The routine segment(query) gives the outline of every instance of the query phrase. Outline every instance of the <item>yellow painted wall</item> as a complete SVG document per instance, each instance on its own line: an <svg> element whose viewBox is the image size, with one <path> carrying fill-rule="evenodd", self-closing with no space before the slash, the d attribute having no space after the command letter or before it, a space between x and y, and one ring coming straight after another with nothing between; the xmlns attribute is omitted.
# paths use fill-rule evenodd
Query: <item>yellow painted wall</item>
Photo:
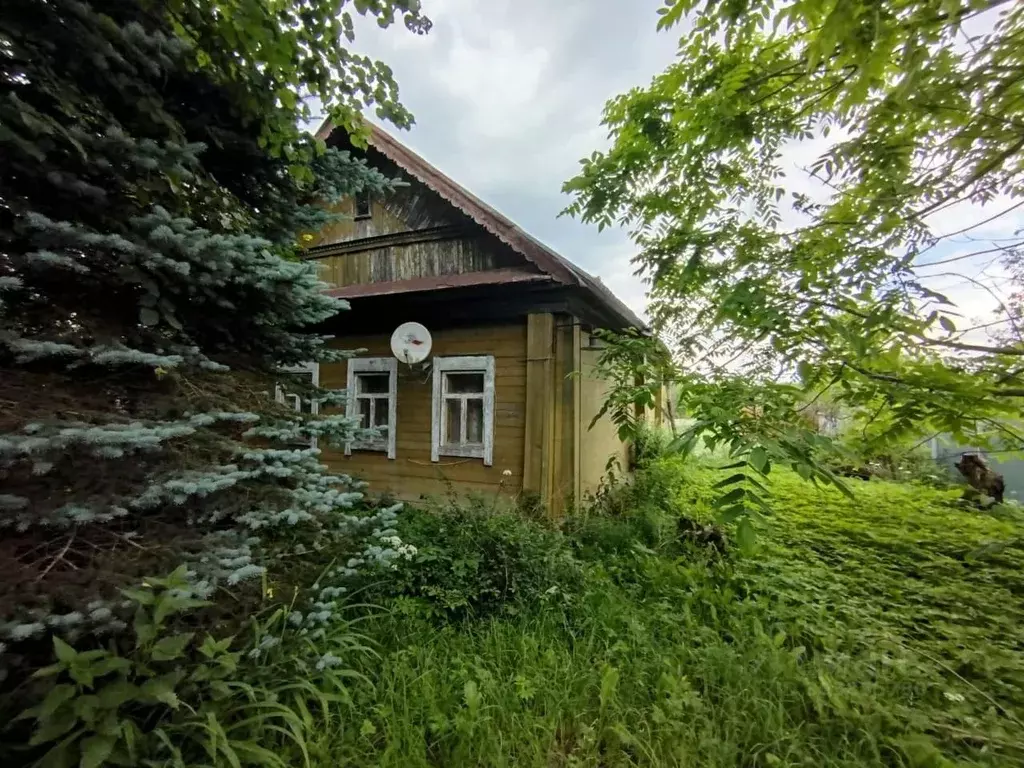
<svg viewBox="0 0 1024 768"><path fill-rule="evenodd" d="M438 463L431 462L431 407L432 379L428 371L399 364L396 424L396 459L389 459L383 452L357 451L346 457L341 449L325 450L322 459L332 470L353 475L369 483L368 493L375 495L388 494L404 500L415 500L425 496L443 497L450 488L460 497L473 492L512 498L522 487L526 409L526 325L526 323L434 331L431 356L478 355L491 354L495 359L494 466L485 466L482 460L441 456ZM390 335L365 337L342 337L332 343L345 349L367 348L366 357L390 357ZM347 363L321 364L320 386L342 390L347 385ZM503 476L504 470L510 470L511 476Z"/></svg>
<svg viewBox="0 0 1024 768"><path fill-rule="evenodd" d="M590 429L589 424L602 407L608 386L607 382L596 375L595 368L600 352L583 349L581 355L580 400L580 481L581 493L584 498L597 490L610 458L615 457L619 460L621 471L627 471L629 463L628 445L620 440L610 417L606 414Z"/></svg>

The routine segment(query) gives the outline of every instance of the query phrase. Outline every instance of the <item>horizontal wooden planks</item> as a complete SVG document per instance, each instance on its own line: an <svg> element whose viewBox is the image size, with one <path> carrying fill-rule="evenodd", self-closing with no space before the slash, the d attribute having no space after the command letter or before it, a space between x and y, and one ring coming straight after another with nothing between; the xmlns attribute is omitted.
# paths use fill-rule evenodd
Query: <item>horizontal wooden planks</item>
<svg viewBox="0 0 1024 768"><path fill-rule="evenodd" d="M458 494L478 492L516 494L521 489L526 415L526 324L522 323L459 329L434 330L431 356L494 355L496 368L495 387L494 464L487 468L481 460L442 456L437 464L431 461L432 382L427 369L399 364L396 441L396 459L389 461L383 453L356 451L346 457L341 450L324 451L324 460L332 469L359 477L371 484L367 492L413 500L425 495L444 496L450 483ZM390 335L336 338L332 343L336 348L368 350L360 356L390 356ZM347 363L321 365L320 386L344 389L347 379Z"/></svg>
<svg viewBox="0 0 1024 768"><path fill-rule="evenodd" d="M394 189L383 199L372 199L371 204L371 217L354 220L355 207L353 198L344 198L328 209L334 212L341 213L345 218L329 222L308 245L317 246L400 232L417 230L452 224L460 224L466 221L466 216L420 182L407 178L407 184ZM394 176L399 171L392 162L378 156L373 164L388 176Z"/></svg>

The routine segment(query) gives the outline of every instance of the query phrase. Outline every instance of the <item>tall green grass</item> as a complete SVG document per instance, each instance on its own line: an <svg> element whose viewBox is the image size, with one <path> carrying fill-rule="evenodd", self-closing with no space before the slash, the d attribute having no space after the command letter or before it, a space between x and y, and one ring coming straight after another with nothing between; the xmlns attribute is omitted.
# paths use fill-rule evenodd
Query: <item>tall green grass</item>
<svg viewBox="0 0 1024 768"><path fill-rule="evenodd" d="M354 719L322 735L331 764L397 766L931 766L1024 764L1024 633L1024 551L1016 522L953 506L954 494L915 485L857 483L855 502L780 472L774 483L775 514L763 521L756 552L722 556L676 537L678 515L708 518L713 471L667 459L656 462L622 500L569 526L566 543L573 547L584 576L570 585L556 583L513 611L445 622L416 602L396 599L362 627L382 654L357 670L373 684L352 686Z"/></svg>

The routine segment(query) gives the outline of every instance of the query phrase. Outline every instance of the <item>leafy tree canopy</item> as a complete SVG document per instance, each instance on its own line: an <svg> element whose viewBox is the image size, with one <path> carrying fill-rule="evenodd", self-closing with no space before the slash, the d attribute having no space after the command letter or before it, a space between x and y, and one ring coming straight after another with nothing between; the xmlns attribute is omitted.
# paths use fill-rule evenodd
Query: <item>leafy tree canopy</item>
<svg viewBox="0 0 1024 768"><path fill-rule="evenodd" d="M323 105L333 123L359 138L366 130L361 118L363 108L374 107L377 116L408 128L413 116L399 103L397 86L388 65L353 52L345 45L355 40L353 13L372 18L384 29L400 20L408 30L418 34L428 33L432 22L420 13L420 0L208 0L171 0L165 9L176 33L189 42L195 66L221 83L242 90L245 109L262 116L259 141L272 155L305 160L294 143L300 136L300 126L314 118L313 109ZM290 170L308 180L307 167L297 162Z"/></svg>
<svg viewBox="0 0 1024 768"><path fill-rule="evenodd" d="M952 301L928 285L949 238L978 238L995 221L1012 235L983 242L948 261L1001 257L1020 277L1020 198L1024 190L1024 5L1003 0L928 0L908 2L854 0L736 1L669 0L660 12L660 29L687 27L674 62L648 85L610 100L604 114L612 146L583 160L580 173L564 186L574 198L567 212L604 227L618 223L629 229L638 247L637 268L651 283L651 317L685 369L681 390L686 404L702 425L743 453L760 444L771 454L795 460L793 409L774 437L736 430L754 411L736 394L758 382L776 382L759 394L784 390L795 406L824 397L860 415L866 437L875 443L945 431L963 435L978 427L1019 445L1019 433L1010 424L1024 396L1024 351L1018 302L993 300L1002 313L994 334L967 327ZM943 226L944 213L972 204L976 215L967 228ZM805 174L784 174L783 152L798 154Z"/></svg>

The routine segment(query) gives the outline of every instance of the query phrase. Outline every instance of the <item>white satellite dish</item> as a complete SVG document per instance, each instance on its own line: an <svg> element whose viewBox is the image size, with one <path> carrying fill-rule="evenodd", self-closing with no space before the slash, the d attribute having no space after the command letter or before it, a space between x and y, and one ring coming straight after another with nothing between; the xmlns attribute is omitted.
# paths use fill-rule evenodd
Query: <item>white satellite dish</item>
<svg viewBox="0 0 1024 768"><path fill-rule="evenodd" d="M399 360L408 364L413 364L423 362L431 352L432 340L429 331L422 324L415 322L406 322L397 327L391 336L391 348L394 356Z"/></svg>

